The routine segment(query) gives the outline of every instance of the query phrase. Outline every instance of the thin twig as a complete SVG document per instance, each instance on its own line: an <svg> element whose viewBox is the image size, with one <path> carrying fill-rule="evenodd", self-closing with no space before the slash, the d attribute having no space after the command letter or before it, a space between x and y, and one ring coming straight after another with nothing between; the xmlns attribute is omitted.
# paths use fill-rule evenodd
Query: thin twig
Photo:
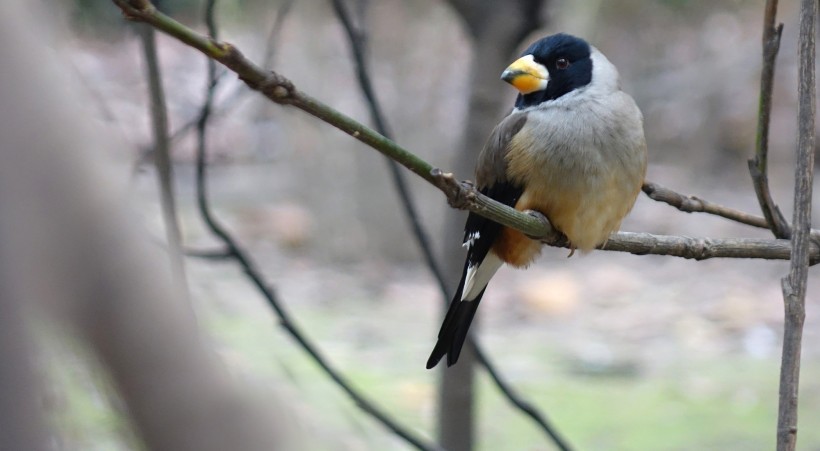
<svg viewBox="0 0 820 451"><path fill-rule="evenodd" d="M539 410L531 403L520 397L511 385L505 380L496 367L492 364L482 348L478 344L476 340L471 340L476 359L485 369L497 387L503 394L514 406L532 419L540 428L544 432L551 438L557 449L564 451L568 451L573 449L562 435L555 428L540 410Z"/></svg>
<svg viewBox="0 0 820 451"><path fill-rule="evenodd" d="M218 249L183 249L183 252L186 257L197 258L205 260L225 260L234 258L232 252L226 248L222 248Z"/></svg>
<svg viewBox="0 0 820 451"><path fill-rule="evenodd" d="M291 10L295 0L285 0L276 11L267 39L263 54L263 67L271 67L274 61L276 47L286 19ZM240 104L240 100L251 91L244 85L235 87L230 93L226 94L218 104L212 106L210 116L212 121L218 117L224 117ZM199 112L170 133L170 143L175 143L191 132L196 130L199 119ZM135 171L149 160L154 151L153 147L148 146L142 148L134 166ZM221 71L216 76L217 83L229 71Z"/></svg>
<svg viewBox="0 0 820 451"><path fill-rule="evenodd" d="M801 4L798 52L799 59L798 78L798 138L795 176L793 225L791 242L792 256L789 275L782 279L785 316L783 347L780 376L777 434L777 451L793 451L796 445L798 418L798 398L803 325L805 317L805 300L810 259L809 255L815 140L816 93L815 72L816 51L815 46L815 33L818 7L817 0L803 0Z"/></svg>
<svg viewBox="0 0 820 451"><path fill-rule="evenodd" d="M663 202L675 207L679 210L687 213L698 212L706 213L716 215L733 221L760 228L769 228L766 218L753 215L728 207L722 206L695 196L684 195L671 190L656 183L647 181L643 185L642 190L648 197L656 201Z"/></svg>
<svg viewBox="0 0 820 451"><path fill-rule="evenodd" d="M264 49L262 60L263 67L271 67L274 61L276 46L275 44L279 42L279 37L285 25L285 21L291 10L295 0L285 0L280 6L277 11L267 37L265 51Z"/></svg>
<svg viewBox="0 0 820 451"><path fill-rule="evenodd" d="M148 25L140 24L139 30L146 67L146 76L148 80L153 137L154 159L159 185L163 220L165 228L172 274L175 286L179 290L179 294L187 298L188 292L182 252L181 235L177 217L173 184L173 168L170 155L170 142L168 132L167 110L156 47L155 30Z"/></svg>
<svg viewBox="0 0 820 451"><path fill-rule="evenodd" d="M775 203L772 197L769 185L767 169L768 142L772 101L773 84L776 62L776 57L778 53L784 24L775 25L778 0L767 0L765 7L762 42L763 65L762 66L755 157L748 162L754 189L763 213L769 227L776 238L787 238L791 235L790 228L779 208Z"/></svg>
<svg viewBox="0 0 820 451"><path fill-rule="evenodd" d="M272 67L276 53L276 47L287 17L291 10L295 0L286 0L278 8L267 36L265 47L262 53L262 67ZM211 120L217 117L223 117L233 110L233 108L240 104L240 100L251 91L244 85L240 85L235 87L231 92L226 94L218 105L214 105L211 110ZM171 133L171 139L175 141L182 138L189 132L196 129L199 118L195 116ZM223 71L218 74L216 78L221 79L228 71Z"/></svg>
<svg viewBox="0 0 820 451"><path fill-rule="evenodd" d="M279 41L280 35L284 27L285 22L291 10L295 0L285 0L277 10L267 36L265 47L262 53L262 67L272 67L276 53L276 45ZM214 105L211 110L211 120L216 117L222 117L226 115L235 107L240 104L240 100L251 91L244 85L236 86L230 93L226 94L218 105ZM180 139L192 130L196 128L199 118L197 116L192 118L181 126L171 134L172 142ZM221 79L228 71L218 73L217 79Z"/></svg>
<svg viewBox="0 0 820 451"><path fill-rule="evenodd" d="M375 94L370 78L365 56L366 36L363 30L356 28L353 24L351 18L341 0L332 0L333 8L347 35L355 65L358 83L367 104L371 120L379 133L389 139L394 139ZM420 221L418 210L411 196L406 178L398 164L391 158L386 159L398 195L407 218L411 225L411 229L428 267L436 279L442 292L447 292L447 285L440 267L434 256L428 235Z"/></svg>
<svg viewBox="0 0 820 451"><path fill-rule="evenodd" d="M759 228L770 229L767 221L764 217L750 214L733 208L724 206L695 196L681 194L654 182L646 181L643 185L642 190L650 199L668 204L683 212L691 213L696 212L715 215L729 220ZM810 235L811 239L816 242L820 242L820 229L810 229Z"/></svg>
<svg viewBox="0 0 820 451"><path fill-rule="evenodd" d="M356 390L322 355L319 350L298 327L256 267L250 257L235 238L217 221L210 209L208 201L206 163L207 130L216 82L216 67L214 61L208 58L208 81L205 100L202 107L197 129L198 148L197 153L197 198L200 211L210 230L222 240L229 252L267 301L279 318L280 324L337 385L350 396L357 406L407 443L421 450L435 450L440 448L418 436L399 424L386 413ZM206 4L206 22L210 35L216 40L217 30L214 15L215 0L208 0Z"/></svg>
<svg viewBox="0 0 820 451"><path fill-rule="evenodd" d="M599 250L625 252L637 255L659 255L679 257L684 259L703 260L717 258L758 259L769 260L789 260L791 255L790 240L754 238L716 238L656 235L647 233L625 232L615 232L606 243L598 248ZM820 247L811 241L807 249L811 264L816 264L820 259ZM554 241L545 241L549 245L569 248L568 242L560 240Z"/></svg>
<svg viewBox="0 0 820 451"><path fill-rule="evenodd" d="M358 82L369 109L371 119L379 133L388 138L393 139L390 130L375 93L370 77L367 63L366 52L367 35L363 29L355 26L342 0L331 0L335 12L347 35L355 65ZM434 255L428 236L421 222L414 202L410 194L404 174L396 162L388 158L387 160L396 190L426 264L438 283L445 303L451 298L440 266ZM497 387L509 402L533 420L561 451L571 449L567 443L549 422L545 416L533 405L519 396L506 381L477 342L471 336L470 339L478 361L486 370Z"/></svg>

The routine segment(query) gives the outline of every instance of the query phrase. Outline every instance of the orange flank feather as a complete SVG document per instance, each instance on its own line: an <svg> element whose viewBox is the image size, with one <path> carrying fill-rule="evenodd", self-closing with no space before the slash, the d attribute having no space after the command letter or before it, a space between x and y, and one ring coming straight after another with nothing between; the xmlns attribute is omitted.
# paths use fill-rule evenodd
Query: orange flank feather
<svg viewBox="0 0 820 451"><path fill-rule="evenodd" d="M493 245L492 250L503 261L508 264L517 268L522 268L528 266L540 254L542 246L540 242L534 240L527 237L519 231L504 227Z"/></svg>

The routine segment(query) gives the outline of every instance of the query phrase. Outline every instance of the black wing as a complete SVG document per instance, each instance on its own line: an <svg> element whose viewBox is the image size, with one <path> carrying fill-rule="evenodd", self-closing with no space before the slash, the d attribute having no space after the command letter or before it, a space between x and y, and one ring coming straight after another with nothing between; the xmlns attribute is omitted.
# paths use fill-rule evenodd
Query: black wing
<svg viewBox="0 0 820 451"><path fill-rule="evenodd" d="M470 211L465 227L464 243L468 246L468 252L458 288L451 303L439 333L437 342L426 364L427 369L434 367L444 355L447 355L447 363L450 367L457 361L476 311L487 286L473 299L462 301L462 295L468 268L481 265L504 226ZM523 192L523 187L514 184L506 177L506 162L505 157L510 140L523 126L526 121L526 114L515 113L507 117L494 131L480 156L476 176L478 189L483 194L509 206L514 206Z"/></svg>

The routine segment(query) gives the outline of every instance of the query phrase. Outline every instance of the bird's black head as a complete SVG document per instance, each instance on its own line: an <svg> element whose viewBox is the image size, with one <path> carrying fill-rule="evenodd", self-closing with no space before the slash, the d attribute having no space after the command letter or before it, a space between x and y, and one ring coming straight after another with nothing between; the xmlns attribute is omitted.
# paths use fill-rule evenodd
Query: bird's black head
<svg viewBox="0 0 820 451"><path fill-rule="evenodd" d="M502 79L512 84L521 92L516 101L516 108L524 108L559 98L564 95L589 84L592 80L592 70L591 47L585 40L563 33L559 33L538 40L522 53L521 57L507 68L502 75Z"/></svg>

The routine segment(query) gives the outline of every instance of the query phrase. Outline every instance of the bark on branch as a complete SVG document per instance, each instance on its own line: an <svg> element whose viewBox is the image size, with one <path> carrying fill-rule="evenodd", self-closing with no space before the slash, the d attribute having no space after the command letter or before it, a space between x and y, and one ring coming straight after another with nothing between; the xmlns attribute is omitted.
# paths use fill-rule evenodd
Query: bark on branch
<svg viewBox="0 0 820 451"><path fill-rule="evenodd" d="M647 181L643 185L642 190L648 197L656 201L663 202L675 207L680 211L689 213L696 212L708 213L741 223L760 228L769 228L766 219L763 217L753 215L734 209L720 205L714 203L696 196L687 195L683 195L672 190L655 183Z"/></svg>
<svg viewBox="0 0 820 451"><path fill-rule="evenodd" d="M790 228L779 208L773 200L769 186L767 168L769 127L772 103L772 96L776 57L778 53L784 24L775 25L778 0L767 0L765 8L762 43L763 53L763 64L761 75L757 131L756 136L755 157L748 161L750 173L753 182L753 186L763 213L768 225L776 238L788 238L791 232Z"/></svg>
<svg viewBox="0 0 820 451"><path fill-rule="evenodd" d="M793 451L796 445L799 378L808 271L810 263L810 232L815 142L816 88L815 81L815 33L818 5L816 0L803 0L801 4L798 52L799 60L798 79L798 131L797 160L795 172L793 227L791 237L792 256L789 276L782 279L785 321L780 377L777 434L777 451Z"/></svg>

